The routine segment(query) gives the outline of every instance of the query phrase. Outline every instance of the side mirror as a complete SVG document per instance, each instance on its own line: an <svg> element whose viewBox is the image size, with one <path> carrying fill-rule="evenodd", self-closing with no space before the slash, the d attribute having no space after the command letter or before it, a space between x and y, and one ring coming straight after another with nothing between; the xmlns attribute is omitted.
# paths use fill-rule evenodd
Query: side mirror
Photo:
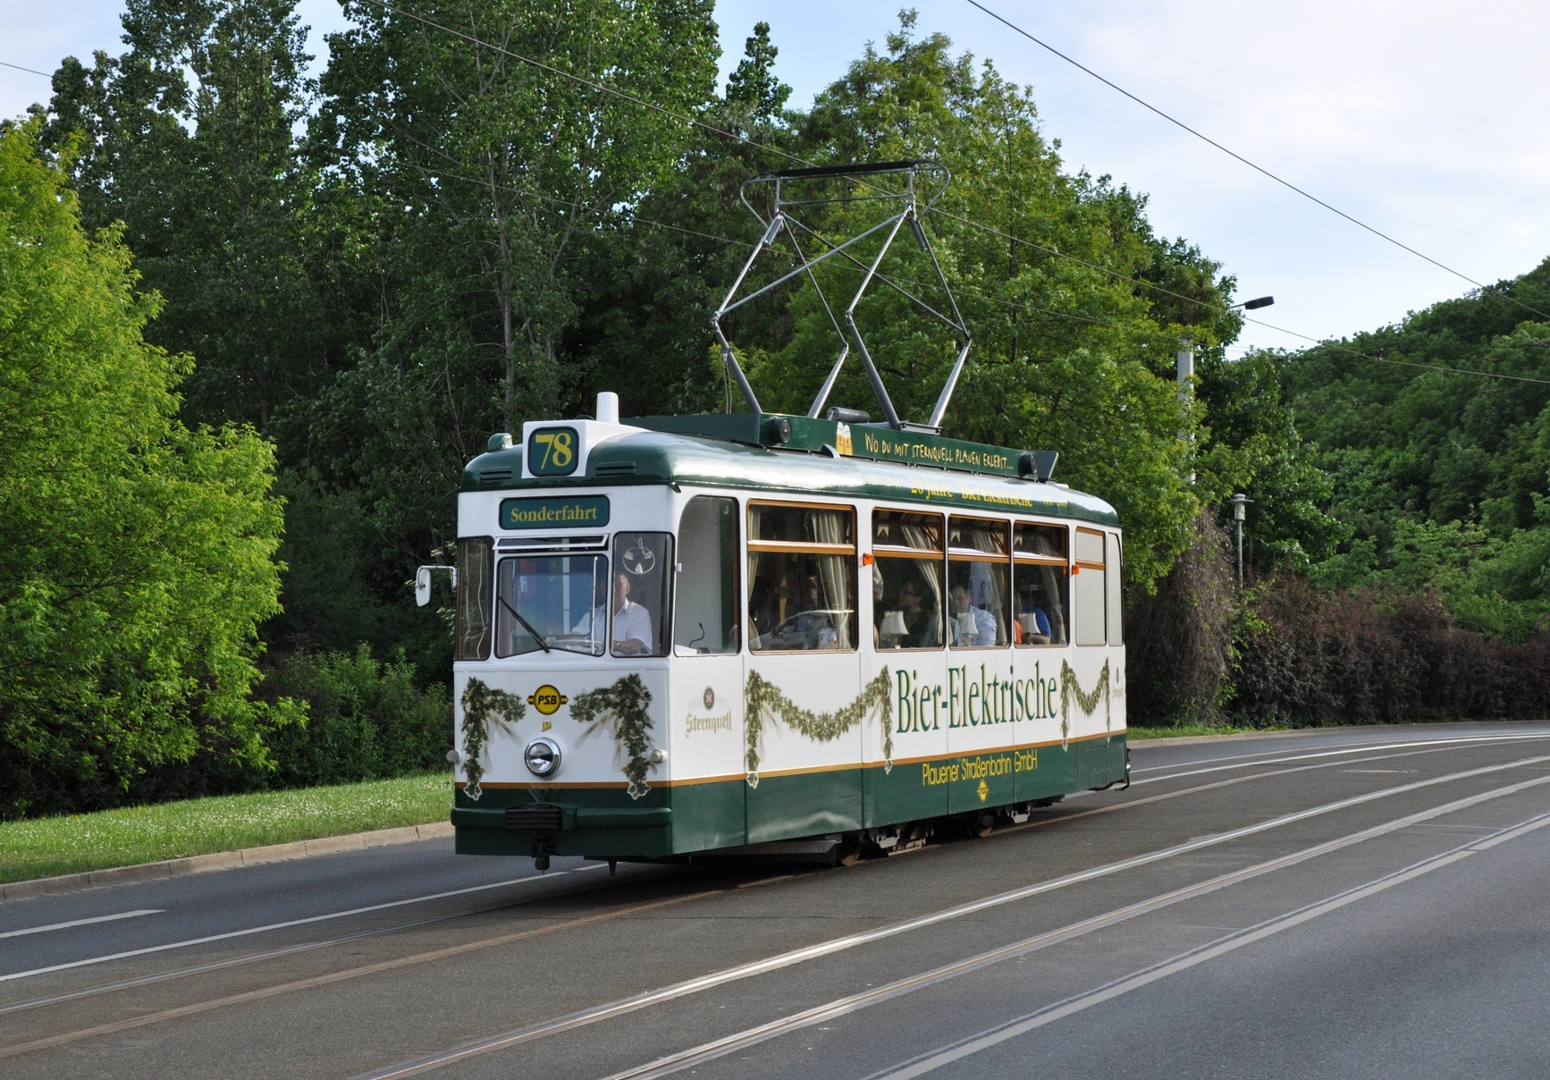
<svg viewBox="0 0 1550 1080"><path fill-rule="evenodd" d="M417 605L423 607L430 602L432 574L437 571L445 571L449 573L451 586L455 591L457 587L457 568L449 566L421 566L417 568L415 579L415 592Z"/></svg>

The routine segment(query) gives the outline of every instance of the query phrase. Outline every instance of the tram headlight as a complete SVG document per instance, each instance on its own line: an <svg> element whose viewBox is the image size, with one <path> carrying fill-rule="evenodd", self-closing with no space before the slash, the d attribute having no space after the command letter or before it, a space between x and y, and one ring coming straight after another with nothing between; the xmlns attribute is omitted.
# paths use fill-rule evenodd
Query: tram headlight
<svg viewBox="0 0 1550 1080"><path fill-rule="evenodd" d="M528 743L524 752L524 761L529 771L534 775L541 778L551 776L558 770L561 760L561 749L555 741L546 737L540 737Z"/></svg>

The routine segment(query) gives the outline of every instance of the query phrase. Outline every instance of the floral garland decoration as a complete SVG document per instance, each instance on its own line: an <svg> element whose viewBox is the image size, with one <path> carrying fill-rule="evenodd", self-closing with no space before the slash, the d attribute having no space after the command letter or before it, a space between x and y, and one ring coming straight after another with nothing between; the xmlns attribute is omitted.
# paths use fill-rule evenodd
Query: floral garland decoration
<svg viewBox="0 0 1550 1080"><path fill-rule="evenodd" d="M614 685L577 695L569 701L571 717L588 726L589 733L606 724L610 724L615 744L629 757L623 771L629 782L627 793L636 801L650 790L645 778L649 767L646 757L652 723L648 712L651 696L637 673L621 677Z"/></svg>
<svg viewBox="0 0 1550 1080"><path fill-rule="evenodd" d="M461 700L463 708L462 731L464 743L463 764L467 781L464 792L473 802L481 798L480 780L485 773L480 759L485 745L490 737L492 724L504 727L521 720L525 715L526 705L519 697L490 687L478 678L470 678Z"/></svg>
<svg viewBox="0 0 1550 1080"><path fill-rule="evenodd" d="M752 789L758 787L759 743L765 718L773 720L778 716L787 726L819 742L831 741L858 724L869 711L876 710L880 717L883 733L884 772L892 772L892 753L891 724L892 720L891 675L885 666L854 702L832 713L815 713L797 706L777 688L756 672L749 673L745 694L747 782Z"/></svg>
<svg viewBox="0 0 1550 1080"><path fill-rule="evenodd" d="M1069 728L1069 710L1070 698L1074 695L1083 712L1092 716L1101 695L1105 706L1106 729L1110 729L1112 725L1110 690L1110 663L1106 660L1100 673L1097 684L1089 694L1081 690L1076 674L1067 661L1062 660L1061 684L1062 748L1067 748Z"/></svg>

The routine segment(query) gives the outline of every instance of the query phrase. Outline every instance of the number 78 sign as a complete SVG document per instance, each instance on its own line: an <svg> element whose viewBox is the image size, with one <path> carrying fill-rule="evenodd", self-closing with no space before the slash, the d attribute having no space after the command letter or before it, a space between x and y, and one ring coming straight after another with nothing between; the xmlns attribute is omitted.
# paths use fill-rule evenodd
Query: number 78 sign
<svg viewBox="0 0 1550 1080"><path fill-rule="evenodd" d="M551 476L568 475L575 471L577 465L579 441L576 429L569 427L547 427L533 429L529 435L526 450L528 470L533 476Z"/></svg>

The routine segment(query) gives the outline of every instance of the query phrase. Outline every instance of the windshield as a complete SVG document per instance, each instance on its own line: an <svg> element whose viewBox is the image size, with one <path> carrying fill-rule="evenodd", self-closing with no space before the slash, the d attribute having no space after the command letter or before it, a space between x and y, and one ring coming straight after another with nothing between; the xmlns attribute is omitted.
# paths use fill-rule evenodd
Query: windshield
<svg viewBox="0 0 1550 1080"><path fill-rule="evenodd" d="M599 656L605 651L608 592L608 566L604 554L576 556L551 556L502 559L499 564L496 615L495 655L503 658L548 648Z"/></svg>

